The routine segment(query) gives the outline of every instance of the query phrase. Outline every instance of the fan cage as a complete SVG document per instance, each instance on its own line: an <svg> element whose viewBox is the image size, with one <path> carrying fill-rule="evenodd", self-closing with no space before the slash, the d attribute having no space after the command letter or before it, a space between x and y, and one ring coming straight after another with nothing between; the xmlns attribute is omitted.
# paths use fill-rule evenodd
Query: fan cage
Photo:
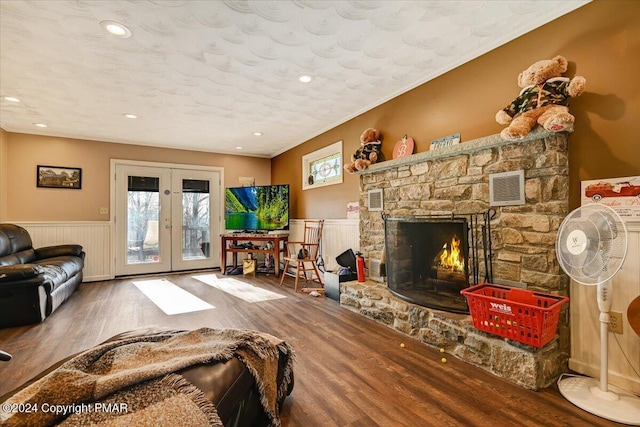
<svg viewBox="0 0 640 427"><path fill-rule="evenodd" d="M596 285L612 278L622 266L626 257L627 247L627 235L625 223L615 210L605 205L593 203L578 208L571 212L563 221L560 226L556 243L556 252L560 265L564 272L577 282L586 285ZM567 246L567 241L571 236L571 232L582 231L586 239L586 247L582 253L578 254L572 253Z"/></svg>

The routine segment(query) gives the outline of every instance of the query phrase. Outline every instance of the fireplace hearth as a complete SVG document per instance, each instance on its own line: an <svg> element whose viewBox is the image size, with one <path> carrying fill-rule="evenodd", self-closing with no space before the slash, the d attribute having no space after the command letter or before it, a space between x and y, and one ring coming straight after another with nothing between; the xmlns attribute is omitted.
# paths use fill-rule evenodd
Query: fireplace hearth
<svg viewBox="0 0 640 427"><path fill-rule="evenodd" d="M459 292L469 286L469 247L468 242L469 228L466 218L422 218L418 217L398 218L385 217L385 237L387 282L389 290L398 297L412 303L444 311L459 313L469 313L466 299Z"/></svg>

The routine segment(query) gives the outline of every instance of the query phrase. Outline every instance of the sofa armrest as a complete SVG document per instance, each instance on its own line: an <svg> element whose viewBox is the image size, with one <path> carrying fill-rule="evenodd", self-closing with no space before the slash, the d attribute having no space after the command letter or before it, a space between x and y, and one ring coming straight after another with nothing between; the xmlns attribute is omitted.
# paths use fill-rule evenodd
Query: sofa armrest
<svg viewBox="0 0 640 427"><path fill-rule="evenodd" d="M39 267L38 267L33 264L15 264L17 265L3 266L0 267L0 283L18 281L32 278L37 276L40 271Z"/></svg>
<svg viewBox="0 0 640 427"><path fill-rule="evenodd" d="M49 246L35 249L35 255L38 260L61 256L71 256L84 257L83 249L81 245L73 244L68 244L64 245Z"/></svg>

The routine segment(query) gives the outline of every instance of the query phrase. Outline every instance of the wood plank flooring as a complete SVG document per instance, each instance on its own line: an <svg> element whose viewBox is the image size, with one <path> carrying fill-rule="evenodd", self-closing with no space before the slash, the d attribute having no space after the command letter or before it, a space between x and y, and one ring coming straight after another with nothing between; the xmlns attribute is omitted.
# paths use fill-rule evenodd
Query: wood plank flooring
<svg viewBox="0 0 640 427"><path fill-rule="evenodd" d="M248 303L193 279L190 274L172 274L161 276L213 305L214 309L170 316L164 314L132 284L133 278L82 284L79 290L42 324L16 328L0 329L0 348L13 354L12 362L0 363L0 395L10 391L56 361L97 344L118 333L139 327L156 326L190 329L206 326L257 329L282 338L291 344L296 353L294 391L286 401L281 416L283 426L320 427L343 426L355 427L398 426L619 426L581 410L564 399L554 387L536 392L524 389L448 355L446 363L442 363L440 352L393 330L342 308L333 300L294 292L292 279L285 279L285 287L280 287L274 276L233 277L285 295L285 299L255 303Z"/></svg>

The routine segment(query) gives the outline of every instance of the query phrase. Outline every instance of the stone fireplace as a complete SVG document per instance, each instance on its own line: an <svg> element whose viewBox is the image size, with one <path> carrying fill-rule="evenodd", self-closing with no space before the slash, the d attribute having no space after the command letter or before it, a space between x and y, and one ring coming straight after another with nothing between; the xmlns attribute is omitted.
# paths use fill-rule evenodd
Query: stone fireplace
<svg viewBox="0 0 640 427"><path fill-rule="evenodd" d="M559 327L559 337L539 349L476 330L465 310L458 310L416 300L413 291L420 287L438 293L441 277L433 260L443 254L426 247L412 226L425 218L437 223L444 218L463 218L489 211L489 175L496 173L524 170L526 202L522 205L497 207L491 221L491 254L477 244L482 241L476 229L470 229L471 238L460 244L481 259L490 257L494 281L523 287L540 292L566 295L569 281L558 265L555 252L556 233L562 220L568 213L568 150L567 135L536 129L521 141L505 141L497 135L461 143L457 145L375 164L360 173L360 250L374 272L386 255L387 277L362 283L348 282L341 284L341 305L395 329L429 345L444 349L447 353L530 389L538 389L550 385L567 367L569 346L568 329L568 311L565 305ZM385 248L385 218L408 218L408 234L414 240L409 244L400 240L395 248ZM367 210L368 190L381 190L383 195L383 212ZM412 253L420 254L429 266L403 265ZM474 277L484 278L487 272L484 264L475 262ZM454 280L445 289L453 296L465 284ZM446 250L456 244L445 240L439 250ZM396 232L387 224L387 234ZM468 282L469 269L463 273Z"/></svg>
<svg viewBox="0 0 640 427"><path fill-rule="evenodd" d="M385 217L386 276L388 289L391 293L406 301L428 307L456 313L469 313L466 299L459 292L469 286L468 261L468 223L466 218L400 217Z"/></svg>

